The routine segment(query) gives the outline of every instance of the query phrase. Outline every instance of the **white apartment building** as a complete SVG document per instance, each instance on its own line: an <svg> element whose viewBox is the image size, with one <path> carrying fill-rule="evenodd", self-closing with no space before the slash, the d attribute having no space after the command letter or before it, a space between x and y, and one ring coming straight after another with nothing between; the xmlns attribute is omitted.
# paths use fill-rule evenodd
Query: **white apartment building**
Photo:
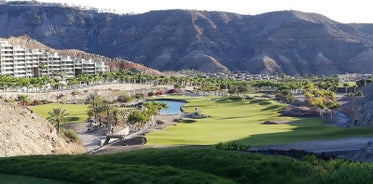
<svg viewBox="0 0 373 184"><path fill-rule="evenodd" d="M103 73L109 71L109 67L105 65L103 61L95 61L91 59L86 60L82 58L72 58L69 56L61 56L56 53L52 53L40 51L36 49L32 49L22 48L16 45L9 44L7 41L0 41L0 75L10 75L16 77L37 77L46 76L57 77L70 78L82 73L87 74L92 74Z"/></svg>

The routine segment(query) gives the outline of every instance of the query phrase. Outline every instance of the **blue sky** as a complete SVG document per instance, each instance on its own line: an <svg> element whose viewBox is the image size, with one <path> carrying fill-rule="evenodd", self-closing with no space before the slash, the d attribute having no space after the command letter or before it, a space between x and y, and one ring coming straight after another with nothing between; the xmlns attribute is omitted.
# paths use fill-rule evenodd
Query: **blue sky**
<svg viewBox="0 0 373 184"><path fill-rule="evenodd" d="M105 9L116 10L116 12L127 13L143 13L152 10L177 9L188 9L235 12L241 14L248 14L253 15L271 11L288 10L297 10L305 12L319 13L339 22L346 23L373 23L373 13L371 3L369 0L302 0L228 0L230 1L222 0L38 0L42 2L53 2L66 3L72 5L78 5L94 7Z"/></svg>

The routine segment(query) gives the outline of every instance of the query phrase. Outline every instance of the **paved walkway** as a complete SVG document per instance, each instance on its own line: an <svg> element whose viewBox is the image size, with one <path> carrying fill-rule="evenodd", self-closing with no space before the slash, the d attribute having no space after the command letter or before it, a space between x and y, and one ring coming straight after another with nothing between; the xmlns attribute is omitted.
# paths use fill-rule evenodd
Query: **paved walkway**
<svg viewBox="0 0 373 184"><path fill-rule="evenodd" d="M373 137L354 137L350 138L343 138L330 140L310 141L301 142L284 144L275 145L257 146L252 147L248 150L254 150L252 151L270 149L287 150L294 149L299 150L303 150L309 152L319 153L324 152L328 152L349 151L358 150L364 146L367 142L372 141L373 141Z"/></svg>

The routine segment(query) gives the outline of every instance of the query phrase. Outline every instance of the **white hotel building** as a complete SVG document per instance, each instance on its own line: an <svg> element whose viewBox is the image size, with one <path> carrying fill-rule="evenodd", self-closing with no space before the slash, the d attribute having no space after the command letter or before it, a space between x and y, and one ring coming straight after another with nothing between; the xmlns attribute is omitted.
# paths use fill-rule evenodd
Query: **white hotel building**
<svg viewBox="0 0 373 184"><path fill-rule="evenodd" d="M16 77L37 77L48 76L55 77L63 75L65 79L76 76L82 73L87 74L92 74L103 73L109 70L108 66L107 66L101 61L95 61L91 59L88 60L80 58L72 58L69 56L62 56L55 53L51 53L40 51L36 49L28 49L19 47L19 46L10 44L6 41L0 41L0 75L10 75Z"/></svg>

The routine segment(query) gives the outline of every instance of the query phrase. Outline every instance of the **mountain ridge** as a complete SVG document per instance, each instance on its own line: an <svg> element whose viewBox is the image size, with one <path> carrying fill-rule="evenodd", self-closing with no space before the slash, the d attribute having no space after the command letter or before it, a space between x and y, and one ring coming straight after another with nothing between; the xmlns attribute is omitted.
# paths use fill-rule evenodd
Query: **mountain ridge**
<svg viewBox="0 0 373 184"><path fill-rule="evenodd" d="M148 67L163 71L172 70L194 69L201 71L219 71L223 70L240 71L247 71L251 73L285 73L291 75L331 75L341 73L373 73L373 64L370 60L373 46L373 32L369 25L353 24L343 24L332 20L322 15L297 11L280 11L254 15L242 15L234 13L224 12L186 10L160 10L134 15L122 15L83 10L77 8L59 7L32 6L12 7L0 4L0 37L7 37L27 34L32 38L57 49L63 49L72 48L109 57L116 57L140 63Z"/></svg>

